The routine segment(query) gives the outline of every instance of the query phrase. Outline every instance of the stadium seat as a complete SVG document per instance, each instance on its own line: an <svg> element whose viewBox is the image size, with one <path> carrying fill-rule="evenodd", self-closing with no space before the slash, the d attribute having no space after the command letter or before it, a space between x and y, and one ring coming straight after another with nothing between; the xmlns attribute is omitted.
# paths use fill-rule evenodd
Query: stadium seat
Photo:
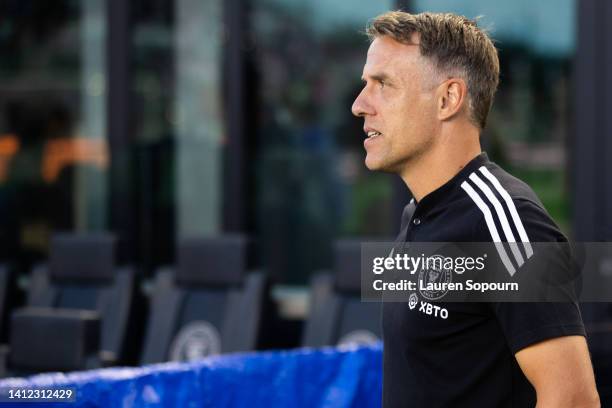
<svg viewBox="0 0 612 408"><path fill-rule="evenodd" d="M100 330L100 315L94 311L76 309L22 308L12 313L11 326L11 333L9 347L10 368L14 375L24 374L47 371L72 371L87 368L95 368L100 366L101 357L99 352Z"/></svg>
<svg viewBox="0 0 612 408"><path fill-rule="evenodd" d="M9 340L10 330L10 314L12 310L21 305L23 301L23 293L17 286L17 282L16 275L11 267L7 264L0 264L0 377L5 376L6 360L8 349L7 344Z"/></svg>
<svg viewBox="0 0 612 408"><path fill-rule="evenodd" d="M10 270L8 266L0 263L0 342L3 342L7 340L8 322L7 322L9 303L9 297L12 291L10 286L11 278Z"/></svg>
<svg viewBox="0 0 612 408"><path fill-rule="evenodd" d="M141 363L145 364L167 361L190 361L215 354L256 349L261 338L264 305L268 296L269 285L265 275L260 272L247 273L247 241L246 237L229 235L211 238L192 238L181 241L177 249L177 264L175 268L163 268L157 273L151 298L150 315Z"/></svg>
<svg viewBox="0 0 612 408"><path fill-rule="evenodd" d="M126 361L127 346L130 340L129 324L133 305L135 282L135 273L130 267L117 267L117 248L115 236L101 233L88 235L59 234L53 237L50 246L50 257L48 263L35 268L31 274L26 308L14 312L11 319L11 340L7 358L9 372L18 373L57 370L75 370L122 363Z"/></svg>
<svg viewBox="0 0 612 408"><path fill-rule="evenodd" d="M343 240L335 243L335 257L333 274L325 273L319 274L314 277L311 284L311 307L302 342L303 346L316 347L331 345L360 344L366 344L378 341L381 337L380 303L360 302L360 277L361 247L359 241Z"/></svg>

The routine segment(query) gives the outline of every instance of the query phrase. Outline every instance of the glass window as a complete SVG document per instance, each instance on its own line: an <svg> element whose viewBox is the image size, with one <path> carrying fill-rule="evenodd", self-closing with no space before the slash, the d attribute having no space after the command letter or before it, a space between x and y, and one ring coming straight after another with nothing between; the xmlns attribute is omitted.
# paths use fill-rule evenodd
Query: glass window
<svg viewBox="0 0 612 408"><path fill-rule="evenodd" d="M133 133L131 141L134 154L134 166L133 191L135 208L134 213L139 215L135 221L133 234L136 247L132 256L149 271L158 265L171 263L175 241L174 219L175 221L174 125L173 106L175 81L174 68L174 1L163 1L135 0L130 2L131 29L130 60L131 76L130 80L132 104L131 109Z"/></svg>
<svg viewBox="0 0 612 408"><path fill-rule="evenodd" d="M261 244L262 263L274 274L291 283L306 283L309 273L331 265L333 240L345 236L391 236L396 230L397 220L392 220L392 176L368 172L364 165L362 121L351 116L350 108L361 87L361 75L369 42L363 33L367 20L395 6L391 1L372 2L308 0L253 0L249 12L252 114L253 131L247 137L252 148L252 202L255 233Z"/></svg>
<svg viewBox="0 0 612 408"><path fill-rule="evenodd" d="M136 224L137 260L150 267L173 261L175 242L182 237L216 234L222 230L223 159L225 152L225 124L222 89L223 35L223 2L216 0L206 1L192 0L158 1L140 0L132 2L132 86L134 131L136 210L139 218Z"/></svg>
<svg viewBox="0 0 612 408"><path fill-rule="evenodd" d="M0 257L18 258L28 263L46 254L49 236L55 230L98 230L106 228L106 178L109 160L105 134L105 4L104 0L39 2L25 2L17 0L8 0L0 3L0 15L4 16L0 30L0 92L4 95L0 99L0 247L3 252Z"/></svg>
<svg viewBox="0 0 612 408"><path fill-rule="evenodd" d="M496 41L501 63L501 81L487 126L482 136L483 148L488 151L492 159L532 186L551 215L567 233L569 226L567 155L566 147L569 135L570 117L569 96L572 60L575 44L575 0L563 0L495 2L479 0L466 0L459 2L448 0L419 0L414 2L415 11L452 12L464 15L470 18L481 16L479 25L488 29Z"/></svg>
<svg viewBox="0 0 612 408"><path fill-rule="evenodd" d="M177 0L175 7L176 22L175 43L175 53L176 85L173 115L175 122L176 154L176 174L177 232L178 236L207 235L221 231L221 214L223 141L225 134L223 111L222 78L223 2L218 0Z"/></svg>

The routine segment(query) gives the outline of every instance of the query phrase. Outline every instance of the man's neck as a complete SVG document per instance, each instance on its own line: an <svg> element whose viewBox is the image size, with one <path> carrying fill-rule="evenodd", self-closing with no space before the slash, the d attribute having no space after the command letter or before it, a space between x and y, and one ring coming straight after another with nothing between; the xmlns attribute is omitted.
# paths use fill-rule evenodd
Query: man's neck
<svg viewBox="0 0 612 408"><path fill-rule="evenodd" d="M448 145L440 145L426 153L413 162L408 165L400 175L417 202L449 181L457 174L472 160L481 153L481 148L479 142L471 143L467 142L459 148L453 148Z"/></svg>

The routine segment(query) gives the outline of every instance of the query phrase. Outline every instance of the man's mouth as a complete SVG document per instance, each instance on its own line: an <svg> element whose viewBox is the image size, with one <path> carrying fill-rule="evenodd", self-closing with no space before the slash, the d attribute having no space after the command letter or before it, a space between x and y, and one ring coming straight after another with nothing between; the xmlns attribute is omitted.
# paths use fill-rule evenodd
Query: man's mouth
<svg viewBox="0 0 612 408"><path fill-rule="evenodd" d="M367 134L367 138L370 139L374 138L380 135L381 135L381 133L376 131L369 131Z"/></svg>

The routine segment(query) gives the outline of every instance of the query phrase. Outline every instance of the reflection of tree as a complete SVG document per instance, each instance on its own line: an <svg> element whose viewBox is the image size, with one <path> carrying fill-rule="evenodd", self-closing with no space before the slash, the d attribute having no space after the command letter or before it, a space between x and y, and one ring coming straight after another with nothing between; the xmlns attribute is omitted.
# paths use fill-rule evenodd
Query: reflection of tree
<svg viewBox="0 0 612 408"><path fill-rule="evenodd" d="M3 16L2 30L0 30L0 55L3 67L2 72L2 77L22 78L27 77L36 84L40 81L33 74L47 76L49 71L59 74L64 74L63 81L70 81L74 76L73 72L78 63L78 44L75 40L80 7L78 2L57 1L53 2L46 2L11 0L5 0L0 3L0 15ZM20 83L24 86L28 85L28 81Z"/></svg>
<svg viewBox="0 0 612 408"><path fill-rule="evenodd" d="M565 146L569 128L569 113L568 86L570 73L570 61L569 57L538 54L521 44L505 43L500 51L501 80L487 127L483 135L483 145L490 154L491 158L512 171L522 179L527 181L539 195L547 209L560 225L567 225L568 207L565 181L566 171Z"/></svg>
<svg viewBox="0 0 612 408"><path fill-rule="evenodd" d="M567 84L569 80L570 59L565 57L558 57L535 54L530 50L521 45L505 44L500 51L501 75L501 80L493 108L494 114L490 126L495 126L501 129L503 136L509 140L522 140L529 143L538 142L553 142L562 143L567 134Z"/></svg>

